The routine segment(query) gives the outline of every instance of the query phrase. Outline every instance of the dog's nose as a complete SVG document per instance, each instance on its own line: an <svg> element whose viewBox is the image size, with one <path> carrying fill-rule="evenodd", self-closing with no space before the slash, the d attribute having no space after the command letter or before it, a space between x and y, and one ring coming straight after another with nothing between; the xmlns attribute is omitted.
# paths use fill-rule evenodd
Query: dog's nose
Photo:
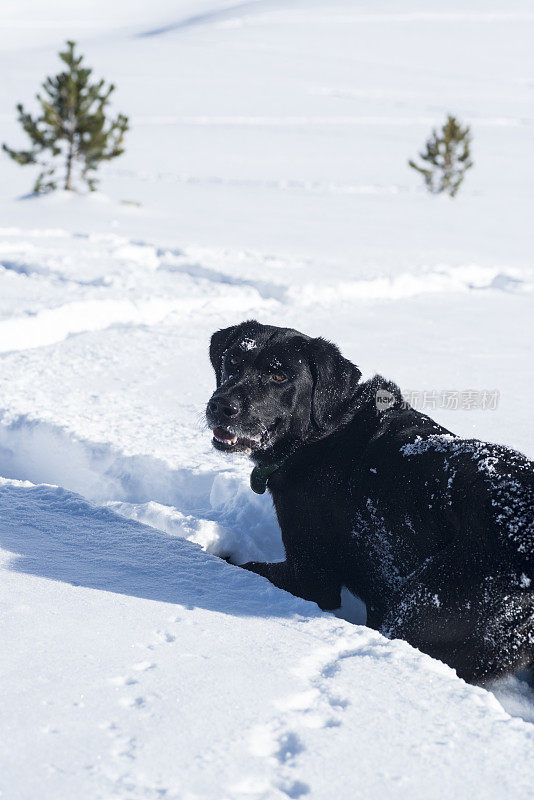
<svg viewBox="0 0 534 800"><path fill-rule="evenodd" d="M213 398L209 401L208 406L209 409L212 413L229 419L235 416L239 413L239 406L236 401L226 398L219 397L217 398Z"/></svg>

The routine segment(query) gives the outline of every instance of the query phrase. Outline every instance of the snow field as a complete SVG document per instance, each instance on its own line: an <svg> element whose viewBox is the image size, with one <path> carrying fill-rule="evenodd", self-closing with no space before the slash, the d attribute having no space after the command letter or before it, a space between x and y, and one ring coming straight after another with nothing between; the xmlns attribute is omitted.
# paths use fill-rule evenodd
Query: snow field
<svg viewBox="0 0 534 800"><path fill-rule="evenodd" d="M202 412L215 384L206 352L212 330L252 317L331 338L368 376L378 371L410 390L499 390L496 410L423 408L455 433L510 445L534 457L531 413L532 225L532 7L527 0L440 4L303 0L115 2L8 0L2 7L0 114L5 141L22 144L12 110L19 99L29 103L45 71L57 70L57 51L65 38L75 38L97 71L118 84L116 103L133 119L126 156L103 171L102 195L24 199L32 177L3 158L0 245L0 604L2 703L0 741L0 797L24 800L82 797L92 800L264 800L292 798L531 798L533 781L534 701L526 683L510 678L488 691L463 684L447 666L346 619L364 621L364 611L347 592L338 619L215 557L230 553L240 561L284 557L270 498L249 491L249 464L212 451ZM456 202L426 196L405 164L449 110L473 124L475 165Z"/></svg>

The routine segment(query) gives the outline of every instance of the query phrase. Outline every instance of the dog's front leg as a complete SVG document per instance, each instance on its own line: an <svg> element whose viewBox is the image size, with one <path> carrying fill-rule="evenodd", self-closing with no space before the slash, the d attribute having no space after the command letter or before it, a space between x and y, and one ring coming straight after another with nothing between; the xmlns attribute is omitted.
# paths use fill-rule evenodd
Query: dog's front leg
<svg viewBox="0 0 534 800"><path fill-rule="evenodd" d="M324 610L338 609L341 603L340 594L340 586L328 578L327 574L319 568L308 565L301 565L301 569L296 569L292 561L282 562L249 562L239 566L266 578L276 586L292 594L317 603Z"/></svg>
<svg viewBox="0 0 534 800"><path fill-rule="evenodd" d="M296 593L296 584L294 571L288 561L282 562L248 562L239 566L242 568L255 573L266 578L277 587L294 594Z"/></svg>

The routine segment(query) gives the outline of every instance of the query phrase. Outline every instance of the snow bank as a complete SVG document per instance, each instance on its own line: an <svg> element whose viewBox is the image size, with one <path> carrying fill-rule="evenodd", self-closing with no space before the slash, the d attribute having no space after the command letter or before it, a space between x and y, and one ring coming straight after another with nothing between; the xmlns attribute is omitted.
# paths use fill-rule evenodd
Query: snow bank
<svg viewBox="0 0 534 800"><path fill-rule="evenodd" d="M265 580L227 564L187 542L124 519L60 488L3 480L0 484L0 601L11 609L2 622L2 638L19 644L4 651L2 662L3 724L8 727L0 756L0 785L7 796L53 798L69 796L133 798L226 797L260 798L358 796L374 799L416 797L530 797L534 727L509 717L489 693L459 681L451 670L399 641L390 642L371 630L345 623L274 587Z"/></svg>

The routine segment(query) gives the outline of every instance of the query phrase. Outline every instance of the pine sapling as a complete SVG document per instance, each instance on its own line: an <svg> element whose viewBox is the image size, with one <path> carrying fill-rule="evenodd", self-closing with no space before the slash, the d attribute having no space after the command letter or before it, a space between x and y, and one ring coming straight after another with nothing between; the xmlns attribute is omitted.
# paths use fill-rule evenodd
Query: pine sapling
<svg viewBox="0 0 534 800"><path fill-rule="evenodd" d="M42 85L43 93L36 96L41 112L35 119L21 104L17 106L19 122L31 141L31 148L24 150L16 150L3 143L2 149L20 165L39 165L41 170L34 187L34 193L45 193L57 189L60 182L65 190L72 191L85 183L91 192L97 187L95 174L101 163L120 156L124 151L124 137L128 127L128 118L121 113L114 119L108 119L107 110L109 99L115 88L112 84L106 85L104 80L90 82L91 69L83 65L83 56L75 54L75 42L68 41L66 50L58 54L67 68L54 77L47 77Z"/></svg>
<svg viewBox="0 0 534 800"><path fill-rule="evenodd" d="M423 177L429 193L438 194L446 191L453 198L457 193L466 173L473 165L470 155L470 147L472 139L469 126L463 127L459 121L452 115L448 115L446 122L438 132L435 128L426 143L426 149L418 155L424 163L420 165L409 159L409 166L420 173Z"/></svg>

